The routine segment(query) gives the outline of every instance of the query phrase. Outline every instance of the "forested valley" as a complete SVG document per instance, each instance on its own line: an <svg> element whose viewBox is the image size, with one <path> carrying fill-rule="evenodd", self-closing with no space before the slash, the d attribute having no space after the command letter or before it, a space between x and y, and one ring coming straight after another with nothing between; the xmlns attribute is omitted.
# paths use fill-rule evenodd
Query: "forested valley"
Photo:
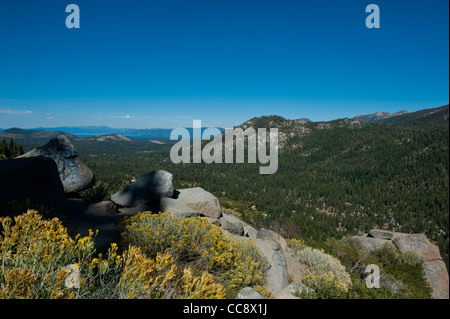
<svg viewBox="0 0 450 319"><path fill-rule="evenodd" d="M97 141L85 138L72 141L84 162L94 173L98 182L106 183L110 195L144 174L157 169L162 169L172 173L174 186L178 188L200 186L218 196L224 208L237 210L244 220L258 227L271 228L287 237L318 241L333 237L337 238L366 232L375 227L410 233L424 233L440 247L441 253L448 267L449 199L449 126L447 121L420 122L393 124L384 124L357 122L346 119L323 123L291 121L277 116L269 116L250 120L244 127L279 127L282 144L279 155L279 170L273 175L259 175L259 164L175 164L171 162L169 153L174 141L162 140L156 143L147 139L134 139L130 141ZM38 145L23 142L23 146L26 151Z"/></svg>

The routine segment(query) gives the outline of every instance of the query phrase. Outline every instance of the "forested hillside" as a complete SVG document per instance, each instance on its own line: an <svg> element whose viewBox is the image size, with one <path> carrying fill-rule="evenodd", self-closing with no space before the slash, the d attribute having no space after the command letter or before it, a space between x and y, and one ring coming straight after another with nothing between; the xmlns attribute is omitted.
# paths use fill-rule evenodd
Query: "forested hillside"
<svg viewBox="0 0 450 319"><path fill-rule="evenodd" d="M175 187L200 186L220 197L224 206L238 210L243 219L258 226L270 227L288 237L312 238L316 240L362 233L376 227L410 233L424 233L439 245L443 256L448 266L449 198L449 131L447 106L447 118L434 116L432 121L423 121L409 117L406 124L383 124L367 123L347 119L316 123L299 120L289 120L276 116L256 118L244 123L241 127L268 128L278 126L281 146L278 171L272 175L259 175L259 164L172 164L169 154L172 141L163 141L168 144L156 144L144 139L135 139L131 142L98 142L80 139L74 142L83 161L92 169L98 180L108 183L110 190L115 192L136 178L155 169L165 169L173 174Z"/></svg>

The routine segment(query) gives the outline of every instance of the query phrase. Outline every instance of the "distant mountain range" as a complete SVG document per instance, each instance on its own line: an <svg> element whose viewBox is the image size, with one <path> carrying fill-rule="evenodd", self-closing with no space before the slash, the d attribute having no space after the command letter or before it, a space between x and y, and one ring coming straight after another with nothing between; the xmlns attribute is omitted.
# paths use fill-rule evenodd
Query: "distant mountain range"
<svg viewBox="0 0 450 319"><path fill-rule="evenodd" d="M11 128L6 130L0 131L0 139L8 139L12 138L15 140L27 139L40 140L48 140L56 136L61 135L65 135L70 139L76 139L78 136L62 131L40 130L35 129L27 130L17 128Z"/></svg>
<svg viewBox="0 0 450 319"><path fill-rule="evenodd" d="M82 137L102 136L111 135L122 136L130 138L140 138L169 139L172 129L159 128L147 129L115 128L104 126L84 126L76 127L65 126L61 127L56 127L48 128L40 127L33 129L19 129L21 128L0 129L0 138L12 138L16 140L25 139L48 139L64 133L70 139L76 139ZM441 107L426 109L415 112L400 111L395 113L380 112L364 115L357 115L350 120L370 123L389 124L427 124L448 122L449 118L449 104ZM308 119L302 118L293 121L298 125L305 123L313 123ZM108 137L107 140L123 140L123 137L115 138ZM192 137L193 128L187 128ZM223 127L218 129L222 132L226 131ZM206 129L207 128L202 128L202 132Z"/></svg>
<svg viewBox="0 0 450 319"><path fill-rule="evenodd" d="M119 128L113 128L105 126L82 126L80 127L70 127L36 128L38 130L57 131L61 131L69 133L80 137L91 136L105 135L112 134L117 134L129 137L144 138L162 138L160 139L170 138L170 134L173 129L156 128L152 129L141 129Z"/></svg>
<svg viewBox="0 0 450 319"><path fill-rule="evenodd" d="M62 127L44 128L28 129L12 128L4 130L0 130L0 139L8 139L12 138L15 140L47 140L62 134L67 136L70 140L74 140L82 138L89 138L96 137L96 141L103 141L107 140L112 141L126 141L132 138L137 138L166 139L170 139L170 135L173 129L117 129L104 126L91 126L87 127ZM192 136L193 128L186 128ZM222 133L226 130L223 128L218 128ZM202 133L207 127L201 129Z"/></svg>

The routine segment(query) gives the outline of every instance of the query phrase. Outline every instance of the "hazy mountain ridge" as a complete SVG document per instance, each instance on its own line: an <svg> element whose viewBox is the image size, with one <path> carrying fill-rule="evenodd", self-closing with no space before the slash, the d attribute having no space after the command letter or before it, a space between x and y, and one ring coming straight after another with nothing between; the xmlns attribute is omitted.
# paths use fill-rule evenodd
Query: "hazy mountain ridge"
<svg viewBox="0 0 450 319"><path fill-rule="evenodd" d="M83 138L99 137L103 136L111 140L115 140L110 136L122 136L129 139L136 138L165 139L169 139L173 128L161 129L116 129L103 126L95 127L64 127L44 128L28 129L12 128L2 131L0 129L0 138L7 139L12 138L16 140L30 139L48 139L62 134L67 136L72 140ZM191 136L193 135L193 127L185 127ZM202 126L201 130L202 132L208 128ZM122 138L115 138L116 141L125 140ZM218 128L222 132L226 130L223 128Z"/></svg>
<svg viewBox="0 0 450 319"><path fill-rule="evenodd" d="M36 140L48 140L59 135L66 135L70 139L77 139L78 137L72 134L62 131L58 131L36 130L28 130L17 128L11 128L0 132L0 139L8 139L12 138L15 140L31 139Z"/></svg>
<svg viewBox="0 0 450 319"><path fill-rule="evenodd" d="M372 114L366 115L359 115L351 119L364 122L386 124L438 124L448 122L449 116L449 104L441 107L425 109L414 112L401 111L396 113L378 112Z"/></svg>
<svg viewBox="0 0 450 319"><path fill-rule="evenodd" d="M249 120L237 126L243 129L250 127L257 128L278 128L281 135L280 137L282 141L289 136L308 134L314 129L327 129L339 126L359 126L363 123L392 124L439 124L448 122L449 116L449 104L441 107L425 109L414 112L408 112L404 110L395 113L381 112L376 112L371 114L359 115L349 119L338 119L330 121L323 121L313 122L307 118L303 118L291 120L280 116L275 115L256 117ZM0 129L0 138L27 139L46 139L54 137L61 134L65 134L71 139L76 139L81 137L104 136L111 135L123 136L129 138L142 138L169 139L173 128L167 128L135 129L129 128L113 128L106 126L61 126L61 127L26 129L15 128L5 129ZM188 127L187 129L192 136L193 129ZM222 132L226 131L223 127L218 129ZM207 128L202 128L202 132L206 129Z"/></svg>
<svg viewBox="0 0 450 319"><path fill-rule="evenodd" d="M113 128L106 126L81 126L77 127L64 127L42 128L35 128L39 130L57 131L61 131L65 132L79 136L96 136L116 134L131 137L161 138L170 138L170 133L172 129L159 128L145 129L119 128Z"/></svg>

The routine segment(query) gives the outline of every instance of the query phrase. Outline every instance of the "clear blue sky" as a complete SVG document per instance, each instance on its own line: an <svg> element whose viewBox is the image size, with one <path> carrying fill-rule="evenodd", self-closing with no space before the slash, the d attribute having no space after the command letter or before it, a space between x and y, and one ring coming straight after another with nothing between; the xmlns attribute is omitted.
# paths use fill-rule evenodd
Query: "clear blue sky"
<svg viewBox="0 0 450 319"><path fill-rule="evenodd" d="M394 112L404 109L411 111L447 104L449 99L449 0L443 0L209 0L128 0L124 1L84 0L0 0L0 128L101 125L136 128L192 126L192 119L201 119L204 126L232 127L255 116L275 114L291 119L307 117L315 121L335 119L380 111ZM381 29L369 29L365 27L366 5L376 3L381 9ZM67 29L65 7L71 3L77 4L81 11L81 29Z"/></svg>

